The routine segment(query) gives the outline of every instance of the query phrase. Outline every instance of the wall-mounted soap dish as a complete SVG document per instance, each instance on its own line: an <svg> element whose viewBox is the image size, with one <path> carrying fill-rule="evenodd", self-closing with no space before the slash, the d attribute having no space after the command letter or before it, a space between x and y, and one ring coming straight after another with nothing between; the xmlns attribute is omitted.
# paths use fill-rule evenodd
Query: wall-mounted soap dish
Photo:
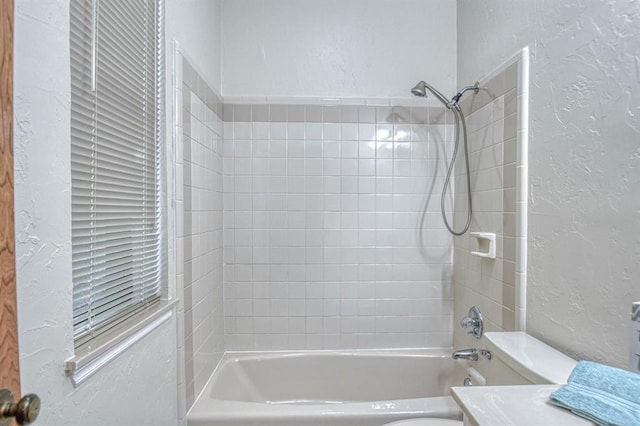
<svg viewBox="0 0 640 426"><path fill-rule="evenodd" d="M481 257L485 258L496 259L496 233L478 232L471 232L470 235L477 239L478 245L478 251L471 251L471 254Z"/></svg>

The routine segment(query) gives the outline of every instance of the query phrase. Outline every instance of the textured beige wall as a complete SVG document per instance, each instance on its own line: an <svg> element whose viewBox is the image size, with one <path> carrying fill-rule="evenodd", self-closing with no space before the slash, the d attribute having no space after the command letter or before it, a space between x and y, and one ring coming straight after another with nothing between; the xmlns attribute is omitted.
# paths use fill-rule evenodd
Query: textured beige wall
<svg viewBox="0 0 640 426"><path fill-rule="evenodd" d="M422 78L446 93L453 92L455 83L456 3L452 0L306 0L222 0L223 27L222 92L223 96L313 96L330 98L353 97L410 97L409 88Z"/></svg>
<svg viewBox="0 0 640 426"><path fill-rule="evenodd" d="M74 353L72 314L70 123L69 1L23 0L15 3L15 122L14 129L15 175L15 208L18 310L21 380L23 393L38 393L43 402L37 425L95 425L132 424L175 425L177 417L176 404L176 322L174 316L117 357L76 388L64 372L64 361Z"/></svg>
<svg viewBox="0 0 640 426"><path fill-rule="evenodd" d="M614 1L577 1L558 3L523 0L490 0L484 1L458 0L458 82L472 81L485 74L525 45L531 48L529 174L529 215L527 321L528 332L574 357L595 360L626 367L629 350L629 313L632 300L640 300L640 199L636 186L640 179L639 120L640 89L637 67L640 54L640 11L635 3Z"/></svg>

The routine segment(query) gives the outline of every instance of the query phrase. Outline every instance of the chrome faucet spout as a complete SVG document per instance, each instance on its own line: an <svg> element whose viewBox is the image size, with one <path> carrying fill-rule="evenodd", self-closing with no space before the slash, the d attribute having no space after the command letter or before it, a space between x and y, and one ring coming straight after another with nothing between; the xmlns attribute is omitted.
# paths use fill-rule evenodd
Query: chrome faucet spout
<svg viewBox="0 0 640 426"><path fill-rule="evenodd" d="M485 357L483 358L491 359L492 355L490 351L486 349L469 348L469 349L457 350L452 353L452 357L454 360L461 359L465 359L474 361L478 360L480 356Z"/></svg>

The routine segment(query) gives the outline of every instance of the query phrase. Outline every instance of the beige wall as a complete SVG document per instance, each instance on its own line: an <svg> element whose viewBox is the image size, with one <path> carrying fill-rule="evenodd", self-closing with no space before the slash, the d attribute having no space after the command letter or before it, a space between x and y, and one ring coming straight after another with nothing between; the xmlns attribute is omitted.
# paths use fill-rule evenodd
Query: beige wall
<svg viewBox="0 0 640 426"><path fill-rule="evenodd" d="M344 97L410 97L409 90L417 81L424 79L446 93L453 92L455 83L456 3L452 0L268 0L222 0L223 73L222 94L226 96L314 96L333 99Z"/></svg>
<svg viewBox="0 0 640 426"><path fill-rule="evenodd" d="M177 417L176 402L176 322L173 316L75 388L64 370L65 360L74 354L72 313L70 123L69 1L26 0L15 2L15 113L14 136L15 170L15 211L19 340L22 392L38 394L42 400L42 408L37 425L95 425L132 424L175 425Z"/></svg>
<svg viewBox="0 0 640 426"><path fill-rule="evenodd" d="M527 331L574 357L600 361L626 367L629 350L629 315L631 301L640 299L640 227L637 183L640 179L640 158L638 154L640 86L637 75L637 59L640 49L640 15L636 4L624 2L581 1L561 4L527 1L488 0L484 1L458 0L458 82L472 81L485 74L526 44L531 48L529 175Z"/></svg>
<svg viewBox="0 0 640 426"><path fill-rule="evenodd" d="M166 0L167 40L167 59L172 57L174 39L178 41L182 52L202 74L202 78L217 91L221 90L222 35L221 30L221 0ZM171 64L169 59L167 64Z"/></svg>

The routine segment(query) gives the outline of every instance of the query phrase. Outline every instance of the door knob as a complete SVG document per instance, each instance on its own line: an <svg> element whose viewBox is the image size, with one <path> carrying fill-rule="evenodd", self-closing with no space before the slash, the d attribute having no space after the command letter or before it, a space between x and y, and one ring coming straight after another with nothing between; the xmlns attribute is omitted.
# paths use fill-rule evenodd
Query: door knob
<svg viewBox="0 0 640 426"><path fill-rule="evenodd" d="M30 424L35 421L38 416L40 409L40 398L34 394L28 394L24 396L16 403L12 392L7 389L0 389L0 426L6 426L10 425L11 418L15 418L16 422L20 425L25 425Z"/></svg>

